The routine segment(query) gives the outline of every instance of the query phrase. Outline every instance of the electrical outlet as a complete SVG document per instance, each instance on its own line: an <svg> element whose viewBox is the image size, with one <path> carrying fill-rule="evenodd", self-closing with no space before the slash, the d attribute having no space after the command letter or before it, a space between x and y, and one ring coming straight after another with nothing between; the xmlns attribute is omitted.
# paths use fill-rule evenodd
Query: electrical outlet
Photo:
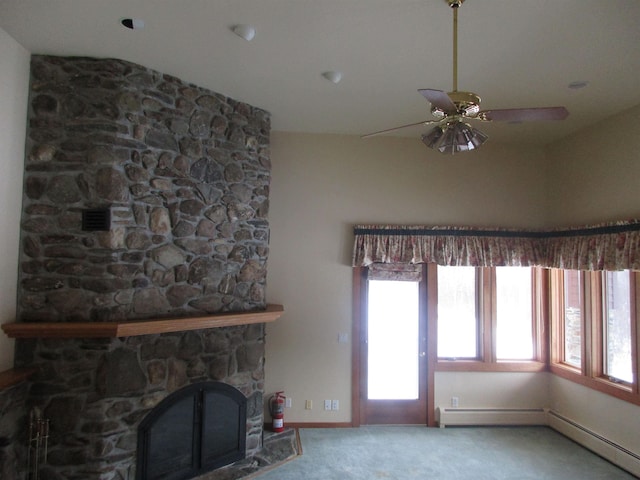
<svg viewBox="0 0 640 480"><path fill-rule="evenodd" d="M332 404L331 400L324 400L324 410L331 410L332 408Z"/></svg>
<svg viewBox="0 0 640 480"><path fill-rule="evenodd" d="M292 399L290 397L286 397L285 400L285 408L291 408L292 406Z"/></svg>
<svg viewBox="0 0 640 480"><path fill-rule="evenodd" d="M306 400L305 403L305 409L307 410L311 410L313 406L312 400Z"/></svg>
<svg viewBox="0 0 640 480"><path fill-rule="evenodd" d="M459 397L454 396L452 397L451 398L451 407L454 408L458 408L459 406Z"/></svg>
<svg viewBox="0 0 640 480"><path fill-rule="evenodd" d="M335 411L339 410L339 400L332 400L331 409Z"/></svg>

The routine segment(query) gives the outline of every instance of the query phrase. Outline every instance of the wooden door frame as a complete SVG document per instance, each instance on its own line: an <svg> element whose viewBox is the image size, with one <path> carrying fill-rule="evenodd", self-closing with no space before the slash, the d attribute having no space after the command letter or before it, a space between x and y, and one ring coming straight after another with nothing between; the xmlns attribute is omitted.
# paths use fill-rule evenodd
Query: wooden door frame
<svg viewBox="0 0 640 480"><path fill-rule="evenodd" d="M353 428L361 426L360 409L360 377L361 373L360 364L360 359L363 339L361 331L362 315L364 304L366 298L364 286L366 281L367 271L366 267L353 267L352 272L352 373L351 381L352 387L351 403L352 407L351 420Z"/></svg>
<svg viewBox="0 0 640 480"><path fill-rule="evenodd" d="M361 364L362 346L365 341L362 325L364 318L366 302L366 285L368 268L364 267L353 267L352 272L352 357L352 390L351 401L352 409L352 427L358 427L362 424L361 397L362 393L361 382ZM437 325L431 320L435 318L436 299L437 291L433 287L436 277L435 265L428 265L423 268L423 280L425 287L420 289L422 295L426 289L427 341L427 408L426 416L428 427L436 427L434 400L434 378L436 358L437 332Z"/></svg>

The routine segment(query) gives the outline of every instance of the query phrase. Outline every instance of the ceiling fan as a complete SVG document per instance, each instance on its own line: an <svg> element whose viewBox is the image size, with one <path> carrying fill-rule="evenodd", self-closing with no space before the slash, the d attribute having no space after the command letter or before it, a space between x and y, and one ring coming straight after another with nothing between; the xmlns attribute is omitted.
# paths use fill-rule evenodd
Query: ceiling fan
<svg viewBox="0 0 640 480"><path fill-rule="evenodd" d="M453 90L449 92L433 89L421 89L417 90L432 104L431 112L435 119L413 123L371 133L361 136L365 138L388 133L413 126L437 124L431 131L421 137L422 141L429 147L446 154L453 154L457 152L473 150L482 145L489 137L472 126L464 120L497 121L504 121L514 123L529 121L552 120L563 120L570 114L565 107L551 107L504 109L480 110L480 97L473 92L458 91L457 86L457 39L458 10L465 0L445 0L453 10Z"/></svg>

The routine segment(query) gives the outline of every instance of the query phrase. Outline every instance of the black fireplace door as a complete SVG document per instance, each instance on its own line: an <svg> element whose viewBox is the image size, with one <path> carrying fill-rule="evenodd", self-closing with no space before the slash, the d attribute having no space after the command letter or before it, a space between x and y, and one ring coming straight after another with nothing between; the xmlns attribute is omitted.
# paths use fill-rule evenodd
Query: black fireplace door
<svg viewBox="0 0 640 480"><path fill-rule="evenodd" d="M185 480L205 473L244 458L246 450L246 397L237 389L229 385L217 382L204 382L187 386L165 398L144 418L138 429L137 480Z"/></svg>

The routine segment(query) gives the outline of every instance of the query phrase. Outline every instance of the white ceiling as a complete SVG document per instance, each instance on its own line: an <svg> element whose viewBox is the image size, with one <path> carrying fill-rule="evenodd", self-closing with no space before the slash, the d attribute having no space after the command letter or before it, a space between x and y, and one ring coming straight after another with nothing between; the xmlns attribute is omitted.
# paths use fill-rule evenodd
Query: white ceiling
<svg viewBox="0 0 640 480"><path fill-rule="evenodd" d="M431 118L428 102L416 91L420 88L452 89L452 13L445 0L0 0L0 27L32 53L120 58L140 64L270 111L273 130L358 135ZM459 89L472 91L483 97L482 109L555 106L564 104L571 114L564 122L539 122L523 124L475 124L496 142L509 140L543 145L640 103L640 0L467 0L459 12ZM249 43L229 31L235 24L253 24L258 34ZM143 30L127 30L119 22L124 17L140 18L146 23ZM335 86L320 75L327 70L343 71L343 80ZM428 128L415 127L396 133L416 137ZM568 83L585 80L590 84L582 90L569 90Z"/></svg>

